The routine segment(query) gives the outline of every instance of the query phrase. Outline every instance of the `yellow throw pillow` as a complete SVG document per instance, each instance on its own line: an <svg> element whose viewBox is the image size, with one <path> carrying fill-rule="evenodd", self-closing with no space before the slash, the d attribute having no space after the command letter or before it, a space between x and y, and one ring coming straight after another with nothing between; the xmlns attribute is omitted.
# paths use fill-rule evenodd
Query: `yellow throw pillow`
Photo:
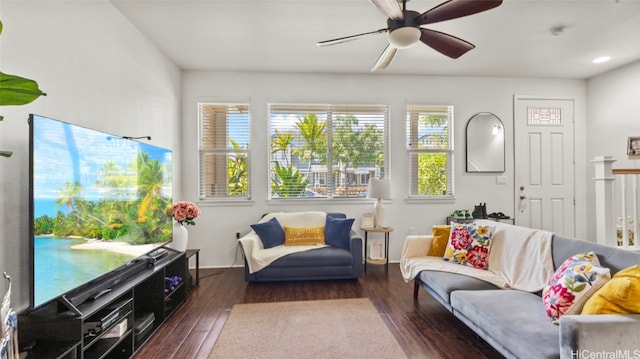
<svg viewBox="0 0 640 359"><path fill-rule="evenodd" d="M601 288L586 301L581 314L627 314L640 313L640 282L640 266L634 265L618 272Z"/></svg>
<svg viewBox="0 0 640 359"><path fill-rule="evenodd" d="M312 245L325 244L324 230L324 226L312 227L294 227L284 226L285 238L284 246L299 245Z"/></svg>
<svg viewBox="0 0 640 359"><path fill-rule="evenodd" d="M449 225L433 225L432 228L432 234L434 238L431 246L427 254L429 256L443 257L450 236L451 226Z"/></svg>

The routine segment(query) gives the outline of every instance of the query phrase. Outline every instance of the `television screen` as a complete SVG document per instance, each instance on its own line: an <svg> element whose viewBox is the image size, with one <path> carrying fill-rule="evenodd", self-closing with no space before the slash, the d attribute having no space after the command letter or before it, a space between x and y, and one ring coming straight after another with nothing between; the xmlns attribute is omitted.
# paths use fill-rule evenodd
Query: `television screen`
<svg viewBox="0 0 640 359"><path fill-rule="evenodd" d="M36 308L86 284L97 280L172 240L172 220L170 213L172 202L172 150L162 148L36 115L30 115L30 182L32 238L31 249L31 307Z"/></svg>

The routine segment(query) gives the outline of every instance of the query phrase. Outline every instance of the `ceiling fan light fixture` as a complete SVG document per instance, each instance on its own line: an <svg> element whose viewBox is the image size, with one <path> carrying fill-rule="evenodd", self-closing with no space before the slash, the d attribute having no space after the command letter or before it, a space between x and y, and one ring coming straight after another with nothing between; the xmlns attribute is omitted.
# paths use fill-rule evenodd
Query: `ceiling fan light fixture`
<svg viewBox="0 0 640 359"><path fill-rule="evenodd" d="M421 32L417 27L406 26L395 29L388 34L388 40L391 46L396 48L401 49L407 48L412 46L420 40Z"/></svg>

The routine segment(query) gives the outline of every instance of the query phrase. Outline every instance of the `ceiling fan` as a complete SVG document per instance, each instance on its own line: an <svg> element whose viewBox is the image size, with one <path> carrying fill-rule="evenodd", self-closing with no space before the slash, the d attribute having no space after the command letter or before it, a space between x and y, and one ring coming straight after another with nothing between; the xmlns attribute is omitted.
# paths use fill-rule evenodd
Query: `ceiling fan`
<svg viewBox="0 0 640 359"><path fill-rule="evenodd" d="M421 14L415 11L407 10L406 5L407 0L370 0L387 18L387 28L364 33L318 42L317 46L330 46L358 39L373 34L388 33L389 43L377 60L371 71L387 68L395 57L398 49L408 48L420 41L447 56L455 59L476 47L472 44L449 34L420 27L424 25L449 20L485 11L499 6L503 0L449 0Z"/></svg>

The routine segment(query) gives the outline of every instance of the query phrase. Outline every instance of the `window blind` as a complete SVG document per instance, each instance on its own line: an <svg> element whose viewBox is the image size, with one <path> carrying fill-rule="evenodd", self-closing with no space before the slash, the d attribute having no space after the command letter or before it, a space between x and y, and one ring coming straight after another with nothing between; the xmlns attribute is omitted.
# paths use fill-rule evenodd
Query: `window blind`
<svg viewBox="0 0 640 359"><path fill-rule="evenodd" d="M430 197L453 196L454 190L453 164L454 160L453 122L453 106L407 105L406 132L406 140L409 169L408 197Z"/></svg>
<svg viewBox="0 0 640 359"><path fill-rule="evenodd" d="M199 181L200 199L227 199L231 198L244 199L251 199L250 182L250 170L249 166L250 154L249 144L250 140L250 122L249 105L245 103L198 103L199 127L199 154L200 158Z"/></svg>
<svg viewBox="0 0 640 359"><path fill-rule="evenodd" d="M371 174L385 177L388 157L388 106L382 105L282 104L268 104L270 146L271 144L270 198L351 198L366 197L368 181Z"/></svg>

